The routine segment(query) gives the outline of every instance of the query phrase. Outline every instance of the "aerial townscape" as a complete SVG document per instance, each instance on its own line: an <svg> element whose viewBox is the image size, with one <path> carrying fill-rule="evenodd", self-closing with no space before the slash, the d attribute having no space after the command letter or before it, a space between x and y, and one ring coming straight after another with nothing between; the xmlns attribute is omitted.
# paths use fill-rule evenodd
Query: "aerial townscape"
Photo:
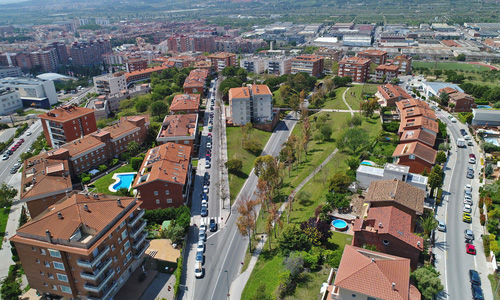
<svg viewBox="0 0 500 300"><path fill-rule="evenodd" d="M454 1L296 0L127 1L65 0L0 0L0 300L188 300L195 299L218 300L492 300L500 299L500 9L497 1Z"/></svg>

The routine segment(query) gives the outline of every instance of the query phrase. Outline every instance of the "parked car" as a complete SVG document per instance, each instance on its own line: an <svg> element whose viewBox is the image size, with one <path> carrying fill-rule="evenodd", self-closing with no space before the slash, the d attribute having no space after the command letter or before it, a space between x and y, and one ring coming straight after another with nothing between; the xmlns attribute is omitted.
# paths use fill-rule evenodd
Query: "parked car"
<svg viewBox="0 0 500 300"><path fill-rule="evenodd" d="M469 163L474 164L476 163L476 159L475 155L471 153L470 155L469 153Z"/></svg>
<svg viewBox="0 0 500 300"><path fill-rule="evenodd" d="M13 168L11 168L10 173L10 174L14 174L17 173L17 169Z"/></svg>
<svg viewBox="0 0 500 300"><path fill-rule="evenodd" d="M470 141L467 141L467 145L469 146L473 146L474 144L472 140L468 140Z"/></svg>
<svg viewBox="0 0 500 300"><path fill-rule="evenodd" d="M9 155L12 155L13 153L13 151L9 150L8 150L5 152Z"/></svg>
<svg viewBox="0 0 500 300"><path fill-rule="evenodd" d="M464 129L460 129L460 131L462 135L462 136L466 136L467 134L466 130Z"/></svg>
<svg viewBox="0 0 500 300"><path fill-rule="evenodd" d="M466 253L468 254L475 255L476 253L476 249L474 245L470 244L467 243L466 246Z"/></svg>
<svg viewBox="0 0 500 300"><path fill-rule="evenodd" d="M202 206L200 215L203 217L207 217L208 215L208 211L207 207L203 207Z"/></svg>
<svg viewBox="0 0 500 300"><path fill-rule="evenodd" d="M473 284L472 286L471 284L472 295L474 300L484 300L484 295L481 287Z"/></svg>
<svg viewBox="0 0 500 300"><path fill-rule="evenodd" d="M204 269L203 271L202 264L198 262L196 263L195 264L195 271L194 269L195 277L198 278L202 278L204 274Z"/></svg>
<svg viewBox="0 0 500 300"><path fill-rule="evenodd" d="M205 164L205 168L210 169L211 165L212 164L208 161L206 161Z"/></svg>
<svg viewBox="0 0 500 300"><path fill-rule="evenodd" d="M201 195L202 202L203 200L208 201L208 195L204 193Z"/></svg>
<svg viewBox="0 0 500 300"><path fill-rule="evenodd" d="M466 239L470 240L474 240L474 234L472 230L468 229L467 228L464 232L464 235Z"/></svg>
<svg viewBox="0 0 500 300"><path fill-rule="evenodd" d="M466 177L470 179L473 179L474 177L474 172L472 168L470 166L467 170L467 174Z"/></svg>
<svg viewBox="0 0 500 300"><path fill-rule="evenodd" d="M468 205L472 206L473 203L472 200L465 198L463 202L465 204L463 205Z"/></svg>
<svg viewBox="0 0 500 300"><path fill-rule="evenodd" d="M468 213L464 212L463 215L463 222L470 223L471 223L471 217L470 213Z"/></svg>
<svg viewBox="0 0 500 300"><path fill-rule="evenodd" d="M471 184L466 184L464 190L465 194L470 195L471 195L472 189L472 188Z"/></svg>
<svg viewBox="0 0 500 300"><path fill-rule="evenodd" d="M204 193L208 194L209 190L208 184L207 186L206 184L203 188L203 193Z"/></svg>
<svg viewBox="0 0 500 300"><path fill-rule="evenodd" d="M446 226L444 222L445 221L438 221L438 223L437 230L443 232L447 231L446 230Z"/></svg>
<svg viewBox="0 0 500 300"><path fill-rule="evenodd" d="M466 204L463 206L463 212L467 213L471 213L471 209L472 210L470 205Z"/></svg>
<svg viewBox="0 0 500 300"><path fill-rule="evenodd" d="M200 251L203 252L205 251L205 247L204 242L205 241L199 240L197 244L197 251L200 252Z"/></svg>
<svg viewBox="0 0 500 300"><path fill-rule="evenodd" d="M205 180L209 180L210 178L210 174L207 172L204 173L204 178Z"/></svg>
<svg viewBox="0 0 500 300"><path fill-rule="evenodd" d="M7 160L9 158L9 154L5 154L2 156L2 160Z"/></svg>
<svg viewBox="0 0 500 300"><path fill-rule="evenodd" d="M471 136L469 135L465 135L464 138L466 140L471 140Z"/></svg>
<svg viewBox="0 0 500 300"><path fill-rule="evenodd" d="M452 123L457 123L457 119L453 117L450 119Z"/></svg>
<svg viewBox="0 0 500 300"><path fill-rule="evenodd" d="M217 224L215 220L215 218L211 218L210 220L209 227L211 232L213 232L217 231Z"/></svg>
<svg viewBox="0 0 500 300"><path fill-rule="evenodd" d="M202 207L208 207L208 202L206 200L202 200L201 203Z"/></svg>
<svg viewBox="0 0 500 300"><path fill-rule="evenodd" d="M199 251L196 254L196 262L199 262L203 264L203 252Z"/></svg>
<svg viewBox="0 0 500 300"><path fill-rule="evenodd" d="M209 141L206 146L209 150L210 149L212 148L212 145Z"/></svg>
<svg viewBox="0 0 500 300"><path fill-rule="evenodd" d="M207 233L206 232L207 228L206 224L205 224L202 222L199 228L199 232Z"/></svg>
<svg viewBox="0 0 500 300"><path fill-rule="evenodd" d="M470 282L475 285L481 286L481 280L479 274L476 270L470 269L469 272Z"/></svg>
<svg viewBox="0 0 500 300"><path fill-rule="evenodd" d="M199 237L199 241L202 240L200 241L205 241L206 239L206 235L205 231L200 231L198 237Z"/></svg>
<svg viewBox="0 0 500 300"><path fill-rule="evenodd" d="M30 136L32 133L33 132L29 131L25 134L28 136Z"/></svg>

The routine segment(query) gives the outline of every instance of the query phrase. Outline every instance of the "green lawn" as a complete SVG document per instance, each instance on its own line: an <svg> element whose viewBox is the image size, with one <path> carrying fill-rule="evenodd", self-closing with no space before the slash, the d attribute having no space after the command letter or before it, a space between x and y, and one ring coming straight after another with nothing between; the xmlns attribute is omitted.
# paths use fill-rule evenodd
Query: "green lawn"
<svg viewBox="0 0 500 300"><path fill-rule="evenodd" d="M130 172L135 172L132 168L130 164L126 164L128 165L123 166L112 172L102 177L97 180L92 184L91 188L95 188L98 193L101 193L112 194L109 190L109 185L110 185L116 181L112 178L113 174L117 173Z"/></svg>
<svg viewBox="0 0 500 300"><path fill-rule="evenodd" d="M360 104L363 100L363 94L373 94L377 92L377 88L380 84L363 84L361 85L354 85L350 88L346 94L346 100L353 110L359 110L360 106Z"/></svg>
<svg viewBox="0 0 500 300"><path fill-rule="evenodd" d="M8 221L8 218L10 210L10 206L9 206L4 209L0 209L0 237L2 241L5 235L6 226ZM0 250L1 248L3 243L0 243Z"/></svg>
<svg viewBox="0 0 500 300"><path fill-rule="evenodd" d="M322 108L327 109L340 109L344 110L348 109L348 108L343 101L342 96L344 92L347 88L346 87L343 87L335 89L336 96L334 98L330 98L326 101L325 102Z"/></svg>
<svg viewBox="0 0 500 300"><path fill-rule="evenodd" d="M433 62L413 62L412 65L413 68L425 68L432 69L433 71L434 68L444 70L450 70L471 71L489 71L490 69L484 66L477 65L465 63L455 62L438 62L437 64Z"/></svg>
<svg viewBox="0 0 500 300"><path fill-rule="evenodd" d="M271 251L267 250L262 251L249 279L242 293L242 300L253 298L252 297L258 289L265 288L267 294L272 294L278 284L279 280L278 275L283 269L283 256L275 249Z"/></svg>
<svg viewBox="0 0 500 300"><path fill-rule="evenodd" d="M242 174L238 176L233 174L229 174L229 178L230 198L232 202L235 199L243 185L245 181L248 177L253 167L253 164L257 156L247 151L242 148L242 132L240 127L226 127L227 141L228 159L236 158L242 160L243 163ZM272 133L254 129L251 132L251 139L255 139L261 142L264 148Z"/></svg>
<svg viewBox="0 0 500 300"><path fill-rule="evenodd" d="M499 274L489 274L488 277L489 280L491 285L492 293L492 294L495 294L495 290L497 291L496 295L494 295L494 298L496 298L500 297L500 289L498 290L496 290L498 283L500 279L498 275ZM484 288L487 288L485 284Z"/></svg>

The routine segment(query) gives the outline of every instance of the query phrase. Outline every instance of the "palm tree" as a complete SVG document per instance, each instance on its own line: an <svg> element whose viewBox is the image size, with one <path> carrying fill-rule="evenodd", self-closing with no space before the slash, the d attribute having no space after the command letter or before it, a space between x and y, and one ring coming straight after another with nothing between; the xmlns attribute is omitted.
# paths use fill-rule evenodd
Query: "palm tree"
<svg viewBox="0 0 500 300"><path fill-rule="evenodd" d="M431 213L427 213L429 214L426 214L420 218L420 224L424 232L424 235L428 238L431 231L435 230L437 227L438 223L437 221Z"/></svg>

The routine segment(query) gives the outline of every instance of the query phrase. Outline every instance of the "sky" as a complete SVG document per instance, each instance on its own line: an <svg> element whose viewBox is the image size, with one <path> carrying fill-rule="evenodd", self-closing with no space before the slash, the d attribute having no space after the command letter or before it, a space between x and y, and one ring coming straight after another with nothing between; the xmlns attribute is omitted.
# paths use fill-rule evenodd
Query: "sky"
<svg viewBox="0 0 500 300"><path fill-rule="evenodd" d="M16 3L28 1L29 0L0 0L0 4L3 4Z"/></svg>

